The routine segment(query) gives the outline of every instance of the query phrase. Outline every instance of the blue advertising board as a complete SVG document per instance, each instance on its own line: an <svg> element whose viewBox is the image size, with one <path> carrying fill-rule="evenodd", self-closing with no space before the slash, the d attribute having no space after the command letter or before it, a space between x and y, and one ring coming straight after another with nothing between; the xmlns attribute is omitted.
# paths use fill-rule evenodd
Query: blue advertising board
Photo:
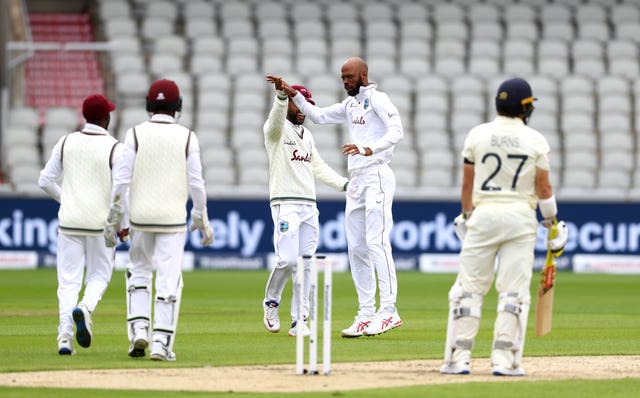
<svg viewBox="0 0 640 398"><path fill-rule="evenodd" d="M273 251L272 239L273 229L269 205L266 200L244 200L210 200L208 204L209 214L216 239L211 247L202 248L198 231L187 233L186 250L196 253L196 267L207 268L207 258L225 257L248 260L262 258ZM560 216L569 225L570 235L565 252L568 258L574 254L607 254L636 255L640 247L640 203L559 203ZM393 210L395 223L391 235L394 255L400 257L416 257L422 253L455 254L460 248L460 242L455 236L452 221L459 212L459 202L395 200ZM0 198L0 250L21 251L35 251L43 256L52 256L56 251L58 203L49 199L19 198ZM344 226L344 201L322 200L318 203L321 227L319 252L333 253L346 252L347 247ZM544 251L544 230L540 228L536 250L540 256ZM127 250L123 245L119 250Z"/></svg>

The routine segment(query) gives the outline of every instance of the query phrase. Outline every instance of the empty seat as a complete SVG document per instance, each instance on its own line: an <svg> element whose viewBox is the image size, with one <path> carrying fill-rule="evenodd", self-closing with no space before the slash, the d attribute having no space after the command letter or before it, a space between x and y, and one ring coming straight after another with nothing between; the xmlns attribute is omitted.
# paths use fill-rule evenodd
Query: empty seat
<svg viewBox="0 0 640 398"><path fill-rule="evenodd" d="M425 23L428 16L428 11L425 3L420 3L406 2L402 2L397 5L397 9L396 13L398 21L403 21L402 25L407 22L415 21L419 23Z"/></svg>
<svg viewBox="0 0 640 398"><path fill-rule="evenodd" d="M203 0L191 0L183 4L182 11L185 20L193 23L193 18L205 18L211 20L213 20L215 14L214 10L214 6L212 2L207 1ZM188 24L186 24L185 29L188 29Z"/></svg>
<svg viewBox="0 0 640 398"><path fill-rule="evenodd" d="M584 23L579 23L577 26L577 37L583 39L591 39L603 43L609 40L611 36L607 22L586 22Z"/></svg>
<svg viewBox="0 0 640 398"><path fill-rule="evenodd" d="M572 25L564 22L547 22L542 25L542 37L545 39L555 39L562 40L568 42L574 39L575 35L574 29Z"/></svg>
<svg viewBox="0 0 640 398"><path fill-rule="evenodd" d="M427 92L432 94L434 93L438 93L442 95L446 95L449 87L447 80L440 76L433 75L431 76L422 76L417 79L416 88L418 94Z"/></svg>
<svg viewBox="0 0 640 398"><path fill-rule="evenodd" d="M147 40L153 40L159 36L170 35L174 33L174 25L173 21L167 18L163 17L149 17L142 20L141 34L143 38Z"/></svg>
<svg viewBox="0 0 640 398"><path fill-rule="evenodd" d="M560 88L563 95L568 96L592 96L594 92L594 87L593 82L590 78L583 76L569 76L560 82Z"/></svg>
<svg viewBox="0 0 640 398"><path fill-rule="evenodd" d="M601 43L595 40L587 39L576 39L571 45L571 55L573 56L574 60L578 58L596 58L601 59L603 55L603 47Z"/></svg>
<svg viewBox="0 0 640 398"><path fill-rule="evenodd" d="M381 39L392 40L396 40L398 34L396 25L392 21L388 20L371 20L366 23L364 31L367 40L374 40Z"/></svg>
<svg viewBox="0 0 640 398"><path fill-rule="evenodd" d="M591 151L595 163L597 159L596 151L597 147L597 137L592 131L586 130L564 130L564 145L565 149L569 147L571 151ZM568 152L564 154L568 157Z"/></svg>
<svg viewBox="0 0 640 398"><path fill-rule="evenodd" d="M345 20L349 22L352 22L358 19L358 10L355 4L347 2L343 3L342 2L338 3L331 3L326 6L325 14L328 20L333 21Z"/></svg>
<svg viewBox="0 0 640 398"><path fill-rule="evenodd" d="M185 40L182 36L174 35L166 35L155 38L154 43L154 53L156 54L163 53L167 54L171 54L182 57L186 54L187 50L187 45Z"/></svg>
<svg viewBox="0 0 640 398"><path fill-rule="evenodd" d="M564 114L561 121L562 130L566 133L578 131L586 133L595 131L595 123L593 119L593 115L577 114Z"/></svg>
<svg viewBox="0 0 640 398"><path fill-rule="evenodd" d="M588 114L594 114L596 107L592 96L567 95L562 97L562 108L564 112L580 112Z"/></svg>
<svg viewBox="0 0 640 398"><path fill-rule="evenodd" d="M533 41L529 40L521 39L515 38L517 39L508 39L504 42L503 53L503 57L505 61L513 59L518 59L533 60L534 56L534 48Z"/></svg>
<svg viewBox="0 0 640 398"><path fill-rule="evenodd" d="M160 78L165 75L170 73L182 71L183 69L183 63L181 57L170 54L164 54L153 54L150 59L149 64L149 71L155 79Z"/></svg>
<svg viewBox="0 0 640 398"><path fill-rule="evenodd" d="M365 52L367 59L371 57L381 56L386 57L392 59L396 59L396 46L395 41L386 39L368 39L365 45Z"/></svg>
<svg viewBox="0 0 640 398"><path fill-rule="evenodd" d="M602 169L598 171L598 186L602 188L614 188L625 189L629 188L631 180L630 175L627 171Z"/></svg>
<svg viewBox="0 0 640 398"><path fill-rule="evenodd" d="M453 3L438 3L433 6L432 10L433 14L433 20L439 23L449 21L458 21L462 22L465 17L465 11L460 5Z"/></svg>
<svg viewBox="0 0 640 398"><path fill-rule="evenodd" d="M222 37L228 39L242 37L254 37L254 30L252 22L248 19L233 19L227 20L223 19L222 26L221 25Z"/></svg>
<svg viewBox="0 0 640 398"><path fill-rule="evenodd" d="M470 41L469 46L469 57L472 59L479 56L492 57L499 59L501 55L501 50L499 42L494 40L484 39L479 38L475 38Z"/></svg>
<svg viewBox="0 0 640 398"><path fill-rule="evenodd" d="M618 76L604 76L599 78L596 82L596 89L599 95L610 94L625 94L629 93L629 84L627 80Z"/></svg>
<svg viewBox="0 0 640 398"><path fill-rule="evenodd" d="M262 21L270 19L276 19L280 18L284 19L287 14L287 10L284 4L280 2L274 1L259 1L255 5L254 13L257 21Z"/></svg>
<svg viewBox="0 0 640 398"><path fill-rule="evenodd" d="M609 73L612 75L630 79L635 78L640 74L640 69L637 58L619 58L615 59L611 59L609 62Z"/></svg>
<svg viewBox="0 0 640 398"><path fill-rule="evenodd" d="M426 23L423 21L414 21L410 20L401 24L400 25L400 36L401 40L412 38L417 39L425 40L430 40L433 35L433 30L430 24Z"/></svg>
<svg viewBox="0 0 640 398"><path fill-rule="evenodd" d="M400 59L399 64L399 69L401 73L412 78L416 79L426 74L430 73L431 67L428 60L423 57L405 57Z"/></svg>
<svg viewBox="0 0 640 398"><path fill-rule="evenodd" d="M505 23L506 38L511 39L520 39L532 41L537 40L539 36L538 25L533 21L529 22L523 21L511 21L507 20Z"/></svg>
<svg viewBox="0 0 640 398"><path fill-rule="evenodd" d="M602 59L590 58L579 58L574 60L574 74L581 75L589 77L593 79L601 76L605 74L606 70L604 62Z"/></svg>
<svg viewBox="0 0 640 398"><path fill-rule="evenodd" d="M530 5L523 3L519 3L509 2L509 4L504 7L503 12L503 17L505 21L516 22L535 22L536 16L536 10Z"/></svg>
<svg viewBox="0 0 640 398"><path fill-rule="evenodd" d="M590 189L595 187L595 181L596 177L593 171L590 171L578 168L572 169L564 169L564 176L562 186L564 188L586 188Z"/></svg>
<svg viewBox="0 0 640 398"><path fill-rule="evenodd" d="M567 61L562 59L548 58L543 59L538 59L538 74L546 76L557 79L561 79L567 76L569 72Z"/></svg>
<svg viewBox="0 0 640 398"><path fill-rule="evenodd" d="M445 40L450 39L462 41L466 41L469 35L467 24L464 21L450 20L445 20L443 21L439 21L436 27L436 37L440 40Z"/></svg>
<svg viewBox="0 0 640 398"><path fill-rule="evenodd" d="M478 56L469 60L469 73L485 79L500 74L500 67L499 63L497 59L493 57L481 56L483 57Z"/></svg>
<svg viewBox="0 0 640 398"><path fill-rule="evenodd" d="M275 37L286 38L290 37L289 23L283 19L276 19L272 20L259 21L257 25L257 36L262 39L270 37Z"/></svg>
<svg viewBox="0 0 640 398"><path fill-rule="evenodd" d="M221 57L224 53L225 47L223 40L217 36L201 36L194 39L192 43L192 52L195 54L209 54Z"/></svg>
<svg viewBox="0 0 640 398"><path fill-rule="evenodd" d="M249 19L251 16L250 4L243 2L221 2L219 6L219 10L221 19L225 20L232 19Z"/></svg>
<svg viewBox="0 0 640 398"><path fill-rule="evenodd" d="M616 26L627 23L637 25L640 21L640 10L636 4L626 3L622 3L610 8L610 18L613 25Z"/></svg>

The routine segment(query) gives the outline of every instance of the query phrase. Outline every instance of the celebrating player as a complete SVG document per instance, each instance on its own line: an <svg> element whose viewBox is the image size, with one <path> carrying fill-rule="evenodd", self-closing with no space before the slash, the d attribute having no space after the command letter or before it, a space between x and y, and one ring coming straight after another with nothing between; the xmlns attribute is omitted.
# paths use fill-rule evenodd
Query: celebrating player
<svg viewBox="0 0 640 398"><path fill-rule="evenodd" d="M376 83L368 81L368 67L364 60L358 57L349 59L342 65L341 74L344 87L349 97L339 103L321 108L307 102L302 94L288 86L284 87L286 93L309 119L318 124L347 123L351 142L343 145L342 151L348 158L348 168L350 180L346 198L345 220L350 266L359 301L359 310L352 325L342 331L342 337L358 337L364 335L375 335L386 332L403 324L396 309L397 291L397 282L395 265L393 261L389 236L393 224L392 213L392 203L396 185L394 173L388 165L393 156L393 148L403 137L403 129L398 110L385 93L378 91ZM376 283L380 294L379 310L376 314Z"/></svg>
<svg viewBox="0 0 640 398"><path fill-rule="evenodd" d="M76 340L81 347L90 347L92 340L92 314L110 282L114 265L113 249L105 247L102 240L102 225L109 209L109 200L112 183L111 170L113 162L122 154L122 145L107 132L110 120L110 112L116 108L107 98L99 94L87 96L82 105L82 113L86 123L81 131L66 135L57 142L38 180L40 187L60 204L59 214L59 233L57 243L57 265L59 313L58 340L58 354L71 355L75 353L73 345L73 321L76 325ZM114 237L117 231L123 241L127 239L126 218L114 225ZM79 294L82 286L85 264L86 268L85 288L82 299L78 304ZM61 187L56 181L62 176Z"/></svg>
<svg viewBox="0 0 640 398"><path fill-rule="evenodd" d="M193 202L190 230L198 229L203 236L202 245L207 246L213 242L213 234L207 214L205 189L199 151L199 144L195 133L176 123L175 114L181 111L182 101L177 84L170 80L163 79L153 82L148 91L146 109L152 115L150 120L137 125L126 132L123 160L115 171L110 209L104 231L107 246L115 245L115 227L129 208L131 228L130 266L126 273L128 337L130 341L129 357L143 357L148 346L151 321L151 286L153 267L156 266L155 295L152 341L150 356L152 360L175 361L173 350L183 285L181 273L186 227L186 204L189 193ZM126 194L129 188L129 202Z"/></svg>
<svg viewBox="0 0 640 398"><path fill-rule="evenodd" d="M482 302L492 283L496 258L498 263L495 285L499 296L491 360L494 376L524 376L521 363L530 302L530 286L537 230L536 209L538 205L546 226L556 220L557 206L549 180L549 146L543 135L526 125L533 110L534 98L529 84L523 79L515 78L502 82L495 100L498 116L491 122L479 125L472 129L466 138L462 154L464 160L461 198L462 212L455 220L455 232L464 243L460 254L460 268L457 278L449 292L449 314L445 352L445 362L440 371L445 374L469 374L471 353L480 322ZM558 224L558 237L548 242L550 249L557 252L563 249L567 239L567 227L561 220Z"/></svg>
<svg viewBox="0 0 640 398"><path fill-rule="evenodd" d="M274 240L276 263L266 285L264 303L264 325L270 332L277 333L280 329L278 310L283 290L290 276L295 276L297 260L302 255L312 256L318 247L319 225L318 210L316 204L315 178L340 191L345 191L349 180L341 176L325 163L318 152L310 131L303 126L305 116L293 102L289 100L282 88L287 84L279 77L267 76L267 80L275 85L276 95L272 109L264 126L265 144L269 158L270 184L270 204L274 227ZM304 260L305 283L304 288L304 320L309 316L310 271L310 260ZM293 337L297 332L296 323L299 308L298 293L294 288L291 309L292 323L288 334ZM308 103L315 104L311 98L311 94L304 86L292 86ZM301 328L305 336L309 335L310 331L305 323Z"/></svg>

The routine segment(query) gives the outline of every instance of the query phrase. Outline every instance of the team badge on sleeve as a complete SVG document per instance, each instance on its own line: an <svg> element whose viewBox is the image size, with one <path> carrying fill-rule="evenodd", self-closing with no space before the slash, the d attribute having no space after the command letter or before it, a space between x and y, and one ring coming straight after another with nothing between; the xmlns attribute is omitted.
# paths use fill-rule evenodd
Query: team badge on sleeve
<svg viewBox="0 0 640 398"><path fill-rule="evenodd" d="M280 221L279 226L279 228L280 232L284 232L288 231L289 227L289 223L286 221Z"/></svg>

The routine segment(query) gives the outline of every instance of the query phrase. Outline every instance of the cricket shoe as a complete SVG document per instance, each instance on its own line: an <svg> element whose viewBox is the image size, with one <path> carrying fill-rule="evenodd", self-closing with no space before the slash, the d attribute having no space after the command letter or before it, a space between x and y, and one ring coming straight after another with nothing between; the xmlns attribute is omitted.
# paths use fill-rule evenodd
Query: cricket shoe
<svg viewBox="0 0 640 398"><path fill-rule="evenodd" d="M304 337L308 337L311 335L311 331L307 325L306 323L306 319L305 318L305 322L302 323L300 329L301 327L302 336ZM288 333L288 335L293 337L297 335L297 321L293 321L291 324L291 327Z"/></svg>
<svg viewBox="0 0 640 398"><path fill-rule="evenodd" d="M274 300L263 302L264 312L263 322L266 328L269 332L276 333L280 331L280 323L278 311L279 303Z"/></svg>
<svg viewBox="0 0 640 398"><path fill-rule="evenodd" d="M71 336L67 335L63 335L58 338L58 354L61 355L74 355L75 351L73 347L73 340Z"/></svg>
<svg viewBox="0 0 640 398"><path fill-rule="evenodd" d="M156 361L175 361L176 357L174 353L160 340L154 340L151 347L150 359Z"/></svg>
<svg viewBox="0 0 640 398"><path fill-rule="evenodd" d="M525 370L520 367L515 368L500 366L495 366L494 365L492 374L495 376L524 376L525 374Z"/></svg>
<svg viewBox="0 0 640 398"><path fill-rule="evenodd" d="M141 327L136 329L134 333L134 337L129 349L128 355L133 358L145 356L145 349L149 346L148 333L148 329L145 327Z"/></svg>
<svg viewBox="0 0 640 398"><path fill-rule="evenodd" d="M440 374L459 375L465 375L470 374L470 364L467 362L454 362L450 363L445 363L440 369Z"/></svg>
<svg viewBox="0 0 640 398"><path fill-rule="evenodd" d="M347 338L355 338L363 336L365 330L370 326L373 321L370 319L355 319L354 323L348 328L341 331L341 336Z"/></svg>
<svg viewBox="0 0 640 398"><path fill-rule="evenodd" d="M92 330L91 332L92 324L91 313L83 303L81 303L73 310L72 315L74 321L76 326L76 339L79 345L86 348L90 346L92 341Z"/></svg>
<svg viewBox="0 0 640 398"><path fill-rule="evenodd" d="M385 309L378 312L375 317L371 324L367 328L362 331L365 336L372 336L388 332L388 331L398 327L402 325L402 321L398 314L396 309Z"/></svg>

